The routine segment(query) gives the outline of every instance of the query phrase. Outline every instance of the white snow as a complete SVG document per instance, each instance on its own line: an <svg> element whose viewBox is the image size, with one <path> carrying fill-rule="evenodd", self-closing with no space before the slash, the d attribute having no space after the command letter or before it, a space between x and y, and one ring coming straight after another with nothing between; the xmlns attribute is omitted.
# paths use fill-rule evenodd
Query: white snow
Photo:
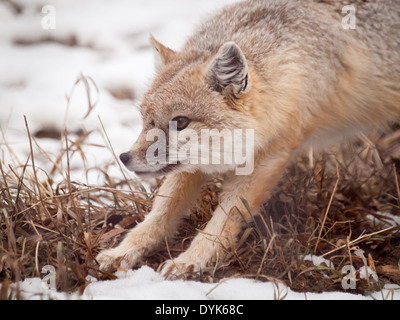
<svg viewBox="0 0 400 320"><path fill-rule="evenodd" d="M325 264L325 266L330 268L334 268L334 266L332 262L325 258L309 254L305 256L303 260L306 261L311 261L314 265L314 266L318 267L324 264Z"/></svg>
<svg viewBox="0 0 400 320"><path fill-rule="evenodd" d="M17 156L13 158L5 149L2 139L2 161L17 166L27 160L29 149L26 130L23 115L27 117L31 133L43 128L56 128L61 130L65 121L71 134L78 129L95 130L89 137L84 150L90 168L114 161L110 150L99 147L90 147L89 144L106 145L100 123L100 118L117 154L129 149L141 130L141 119L135 106L154 76L153 55L148 39L151 33L160 41L177 50L199 21L210 12L232 1L228 0L179 0L167 1L157 0L141 1L119 0L112 1L98 0L48 0L18 0L25 8L22 14L16 15L7 3L0 2L0 122L1 132ZM98 103L88 118L82 119L88 109L86 93L82 82L74 89L66 116L67 104L66 96L70 95L73 85L81 73L92 78L99 89L99 93L91 86L92 99ZM42 29L42 21L48 17L41 10L44 5L54 7L56 28L48 30ZM109 89L124 88L132 90L137 99L133 101L116 99L109 93ZM72 179L89 183L98 183L96 174L92 174L89 182L82 174L80 158L70 165L79 169L72 172ZM50 154L60 149L59 142L43 138L40 142ZM70 46L48 41L22 45L17 43L37 42L42 39L50 39L67 42L74 38L79 46ZM42 162L43 169L49 169L50 163ZM119 169L109 173L119 175ZM38 151L37 156L39 160L41 156Z"/></svg>
<svg viewBox="0 0 400 320"><path fill-rule="evenodd" d="M373 270L368 266L366 267L361 267L359 270L360 275L360 279L367 279L372 278L376 283L379 279L378 276L374 270Z"/></svg>
<svg viewBox="0 0 400 320"><path fill-rule="evenodd" d="M81 296L76 293L71 295L43 288L42 280L38 278L28 279L18 284L21 295L24 299L59 299L106 300L204 300L272 300L276 299L299 300L347 300L400 299L400 286L386 285L382 291L373 293L370 297L340 292L312 293L298 293L291 290L280 283L264 282L241 278L224 280L217 284L213 284L179 280L175 281L167 281L158 273L148 267L143 267L138 270L125 272L116 272L120 279L108 281L95 282L89 285Z"/></svg>
<svg viewBox="0 0 400 320"><path fill-rule="evenodd" d="M400 226L400 217L389 213L383 212L377 212L377 216L369 215L367 215L367 218L373 222L375 224L382 224L382 226L386 228L394 226L392 227Z"/></svg>
<svg viewBox="0 0 400 320"><path fill-rule="evenodd" d="M147 41L150 32L161 42L174 49L178 49L201 18L233 0L149 0L145 1L117 0L110 1L102 0L15 0L26 8L18 16L6 2L0 2L0 159L6 165L11 164L15 167L27 160L30 151L23 115L26 115L31 132L44 128L54 127L61 130L65 121L70 132L82 128L95 131L89 138L84 148L89 167L115 162L112 153L108 148L99 122L100 118L117 154L128 149L140 132L141 124L139 113L135 108L154 74L152 51ZM89 285L82 296L77 294L68 295L43 288L41 278L29 279L12 286L20 289L25 299L256 299L369 299L373 298L343 293L296 293L278 283L264 283L248 279L231 279L221 281L218 285L187 281L166 281L157 273L146 266L138 270L118 274L119 279L113 281L95 282ZM74 90L67 113L67 99L75 82L81 73L94 79L99 92L91 85L91 98L98 103L88 118L82 119L88 108L86 93L81 82ZM71 159L72 179L88 183L98 183L96 173L87 178L82 173L82 163L77 156ZM43 30L42 23L47 16L41 10L45 4L55 8L55 30ZM136 101L118 100L111 95L109 90L123 87L132 90L136 97ZM56 157L61 144L58 140L42 139L38 143L50 155ZM400 299L400 287L386 286L382 293L375 293L373 297L379 299L387 296ZM52 39L61 42L75 41L79 46L70 46L52 41L22 45L17 43L37 41L43 39ZM38 165L46 170L52 165L41 157L39 150L35 148ZM313 257L306 257L318 265L327 261ZM116 166L110 174L120 175ZM9 153L8 144L15 154Z"/></svg>

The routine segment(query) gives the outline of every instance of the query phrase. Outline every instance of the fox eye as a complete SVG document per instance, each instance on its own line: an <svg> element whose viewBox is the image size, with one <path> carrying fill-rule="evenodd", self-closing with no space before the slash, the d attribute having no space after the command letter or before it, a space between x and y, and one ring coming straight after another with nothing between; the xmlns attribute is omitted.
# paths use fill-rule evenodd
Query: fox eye
<svg viewBox="0 0 400 320"><path fill-rule="evenodd" d="M181 131L187 128L191 121L189 118L183 116L180 116L176 117L171 121L176 122L178 132L179 131Z"/></svg>

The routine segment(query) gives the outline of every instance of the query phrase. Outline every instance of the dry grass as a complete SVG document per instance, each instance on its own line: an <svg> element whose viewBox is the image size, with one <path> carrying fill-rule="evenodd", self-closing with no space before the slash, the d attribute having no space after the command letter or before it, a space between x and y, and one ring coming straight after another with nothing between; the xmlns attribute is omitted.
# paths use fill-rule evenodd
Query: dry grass
<svg viewBox="0 0 400 320"><path fill-rule="evenodd" d="M229 256L228 261L206 269L199 275L187 275L191 279L215 282L223 278L242 276L283 282L296 291L312 291L343 290L341 268L349 263L358 268L368 266L378 274L380 281L376 282L371 279L358 279L356 291L365 294L372 290L378 290L383 282L400 283L400 240L399 225L388 228L391 219L379 212L400 216L400 195L399 184L400 162L400 129L394 127L392 132L382 135L363 136L352 143L346 143L340 149L322 153L299 154L275 190L270 201L265 204L260 215L244 228L236 245L226 249ZM41 149L41 154L53 163L53 169L44 173L36 166L33 150L39 145L26 123L31 153L26 163L17 168L0 162L0 280L3 284L0 298L9 298L5 292L6 284L30 277L43 277L41 270L46 265L53 265L57 271L56 285L58 290L70 292L78 290L82 292L88 283L88 274L100 280L113 279L114 275L99 271L95 257L101 249L116 246L128 229L140 222L149 211L158 186L154 186L153 193L147 194L139 183L110 176L107 168L87 168L83 148L91 131L69 139L67 129L62 134L59 155L54 160ZM220 181L216 180L202 191L199 204L193 210L192 215L184 220L175 239L149 255L143 263L156 269L171 255L176 256L186 248L198 229L202 230L218 203ZM97 170L104 178L105 184L92 186L71 180L69 160L72 154L80 155L85 170ZM303 258L309 253L324 257L334 263L334 269L324 265L317 267ZM52 180L56 173L64 177L58 184ZM3 146L12 155L12 148L3 140ZM364 256L357 255L361 248L364 252Z"/></svg>

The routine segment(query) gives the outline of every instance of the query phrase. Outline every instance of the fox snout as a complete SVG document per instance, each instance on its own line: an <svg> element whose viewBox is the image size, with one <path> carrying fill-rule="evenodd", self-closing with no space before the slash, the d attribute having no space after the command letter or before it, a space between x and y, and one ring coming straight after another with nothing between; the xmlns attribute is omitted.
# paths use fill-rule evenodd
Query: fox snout
<svg viewBox="0 0 400 320"><path fill-rule="evenodd" d="M160 163L154 164L148 162L146 156L145 158L146 152L138 150L131 150L121 154L119 157L120 160L128 170L134 172L138 176L142 178L153 178L161 176L167 174L170 170L174 168L175 166L164 163Z"/></svg>
<svg viewBox="0 0 400 320"><path fill-rule="evenodd" d="M141 177L144 178L148 178L155 177L161 175L162 172L151 166L148 163L139 161L138 158L137 153L133 151L129 151L129 152L122 153L119 157L120 160L129 171L135 172L136 175Z"/></svg>
<svg viewBox="0 0 400 320"><path fill-rule="evenodd" d="M138 152L134 150L129 151L121 154L119 157L120 160L128 170L134 172L138 175L141 175L141 173L147 172L151 170L151 167L145 162L147 161L140 161L139 158Z"/></svg>
<svg viewBox="0 0 400 320"><path fill-rule="evenodd" d="M128 166L130 161L131 161L132 157L130 154L131 153L125 152L127 153L122 153L119 157L122 163L126 166Z"/></svg>

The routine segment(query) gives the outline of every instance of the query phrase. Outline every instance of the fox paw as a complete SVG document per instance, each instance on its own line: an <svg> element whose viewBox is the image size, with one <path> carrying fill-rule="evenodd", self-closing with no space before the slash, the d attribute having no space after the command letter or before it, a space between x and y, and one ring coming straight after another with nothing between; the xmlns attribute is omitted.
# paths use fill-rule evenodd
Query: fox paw
<svg viewBox="0 0 400 320"><path fill-rule="evenodd" d="M164 264L161 270L161 274L167 279L173 280L176 279L185 279L189 276L199 273L202 268L204 267L202 263L199 262L195 263L182 261L179 257L174 260L167 260Z"/></svg>
<svg viewBox="0 0 400 320"><path fill-rule="evenodd" d="M116 248L110 249L100 252L96 258L100 266L101 270L110 272L115 270L122 269L128 270L132 268L136 265L141 261L142 255L137 252L139 251L133 250L122 250L118 247Z"/></svg>

